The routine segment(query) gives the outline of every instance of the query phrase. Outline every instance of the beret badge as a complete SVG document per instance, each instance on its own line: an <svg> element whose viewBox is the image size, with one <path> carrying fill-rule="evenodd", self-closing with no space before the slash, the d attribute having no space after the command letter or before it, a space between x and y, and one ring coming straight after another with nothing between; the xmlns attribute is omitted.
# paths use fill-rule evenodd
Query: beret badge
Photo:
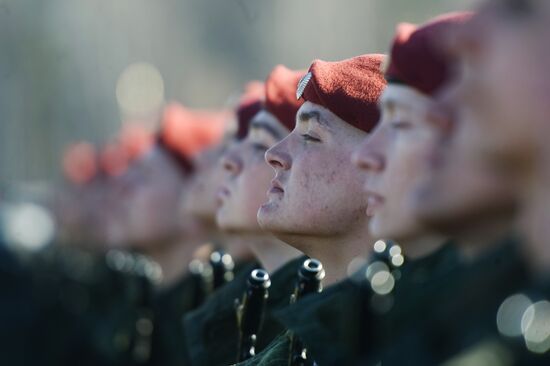
<svg viewBox="0 0 550 366"><path fill-rule="evenodd" d="M385 56L382 61L380 65L380 70L384 75L388 72L390 64L391 64L391 60L390 56Z"/></svg>
<svg viewBox="0 0 550 366"><path fill-rule="evenodd" d="M298 84L296 92L296 99L299 100L302 96L308 84L312 77L312 74L313 73L309 72L301 78Z"/></svg>

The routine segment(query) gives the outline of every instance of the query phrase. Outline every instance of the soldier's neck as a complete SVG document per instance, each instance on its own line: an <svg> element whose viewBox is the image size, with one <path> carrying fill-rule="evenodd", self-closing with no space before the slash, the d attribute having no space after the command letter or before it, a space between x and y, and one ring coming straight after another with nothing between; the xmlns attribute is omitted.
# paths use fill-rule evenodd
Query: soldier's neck
<svg viewBox="0 0 550 366"><path fill-rule="evenodd" d="M374 241L368 233L368 228L365 226L355 230L350 230L343 234L331 236L306 236L302 235L296 236L290 235L280 238L310 257L321 261L327 275L323 281L324 288L343 280L349 276L350 263L355 259L362 261L366 260L370 254Z"/></svg>
<svg viewBox="0 0 550 366"><path fill-rule="evenodd" d="M471 226L462 233L455 236L456 241L465 260L473 260L477 258L501 243L507 237L513 234L515 223L514 219L509 216L504 217L496 217L488 218L479 221L475 227Z"/></svg>
<svg viewBox="0 0 550 366"><path fill-rule="evenodd" d="M169 287L177 282L187 274L189 264L194 258L195 251L196 251L200 244L189 241L179 240L174 240L157 243L147 247L147 249L142 251L161 266L163 274L163 278L160 285L162 287Z"/></svg>
<svg viewBox="0 0 550 366"><path fill-rule="evenodd" d="M249 262L254 260L254 255L250 248L249 244L244 240L241 235L236 234L232 233L223 233L223 241L219 242L223 244L222 247L233 259L235 263L244 262Z"/></svg>
<svg viewBox="0 0 550 366"><path fill-rule="evenodd" d="M424 235L413 238L405 239L401 240L397 240L397 242L402 248L404 255L408 258L413 259L419 259L428 255L438 250L445 243L447 239L445 236L435 233L427 233Z"/></svg>
<svg viewBox="0 0 550 366"><path fill-rule="evenodd" d="M288 262L301 255L301 252L272 236L261 233L248 233L241 236L243 242L251 251L266 271L271 274L276 271Z"/></svg>

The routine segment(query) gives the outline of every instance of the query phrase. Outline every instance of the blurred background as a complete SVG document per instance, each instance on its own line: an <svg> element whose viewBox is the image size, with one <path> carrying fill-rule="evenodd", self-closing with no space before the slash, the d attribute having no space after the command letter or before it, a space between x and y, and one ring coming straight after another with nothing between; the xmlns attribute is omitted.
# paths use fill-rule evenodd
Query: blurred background
<svg viewBox="0 0 550 366"><path fill-rule="evenodd" d="M386 53L396 25L399 21L422 22L442 12L465 9L472 6L472 0L94 0L0 0L0 181L17 185L25 181L48 181L60 176L60 157L66 145L75 140L86 140L96 143L106 140L120 129L121 123L139 123L154 125L163 102L175 100L194 108L217 108L228 104L232 96L247 80L264 78L274 65L281 63L293 68L307 68L313 59L337 60L364 53Z"/></svg>

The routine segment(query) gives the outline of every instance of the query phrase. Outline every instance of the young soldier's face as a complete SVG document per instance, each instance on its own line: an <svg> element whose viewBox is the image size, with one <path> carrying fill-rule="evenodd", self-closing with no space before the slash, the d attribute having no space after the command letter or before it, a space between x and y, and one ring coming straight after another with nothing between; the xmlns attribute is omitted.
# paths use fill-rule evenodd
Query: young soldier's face
<svg viewBox="0 0 550 366"><path fill-rule="evenodd" d="M209 221L214 221L217 209L217 201L216 197L218 188L224 177L224 169L220 161L223 154L227 148L227 142L222 142L221 144L212 148L203 151L196 156L193 162L195 170L194 169L193 177L186 196L185 208L188 213L196 217Z"/></svg>
<svg viewBox="0 0 550 366"><path fill-rule="evenodd" d="M234 143L226 152L223 157L223 165L227 173L218 192L219 206L216 218L220 228L230 231L260 231L257 218L258 209L265 202L266 192L274 176L273 170L265 161L265 152L288 134L288 130L282 126L272 114L262 111L255 116L251 123L248 135L244 140Z"/></svg>
<svg viewBox="0 0 550 366"><path fill-rule="evenodd" d="M434 142L436 134L429 123L429 105L433 103L431 99L415 91L411 88L395 87L405 91L407 96L393 94L391 85L381 96L380 103L382 114L381 121L372 134L366 138L354 155L354 161L356 165L367 173L366 180L364 188L368 196L367 215L371 217L369 225L372 236L380 238L390 238L398 241L403 240L410 240L422 234L425 230L413 213L411 206L406 203L425 166L430 149Z"/></svg>
<svg viewBox="0 0 550 366"><path fill-rule="evenodd" d="M538 154L539 139L550 114L550 75L548 68L550 61L550 2L537 0L495 0L488 3L480 12L473 22L458 32L451 41L450 51L458 56L460 61L459 78L454 102L458 105L458 117L473 118L476 122L477 133L471 134L468 148L478 153L479 157L485 159L514 178L521 178L530 174L530 170Z"/></svg>
<svg viewBox="0 0 550 366"><path fill-rule="evenodd" d="M421 177L415 186L412 196L412 206L414 214L425 224L436 230L449 234L460 234L464 228L473 227L478 223L482 223L488 218L507 217L514 213L516 201L516 192L514 185L496 169L479 157L470 145L477 131L473 126L477 123L472 117L453 119L458 113L450 107L445 109L446 101L445 96L453 93L447 93L434 104L430 126L437 136L437 142L432 145L427 157L425 168L420 175Z"/></svg>
<svg viewBox="0 0 550 366"><path fill-rule="evenodd" d="M274 168L276 175L268 189L268 201L259 209L258 218L261 227L288 242L297 237L304 236L332 236L345 235L365 225L366 197L362 189L363 175L351 164L351 154L365 137L366 133L348 124L326 109L318 105L306 102L297 113L295 129L284 139L266 152L266 160Z"/></svg>
<svg viewBox="0 0 550 366"><path fill-rule="evenodd" d="M180 234L182 223L181 199L185 181L176 163L161 149L155 148L133 164L119 182L118 198L122 205L122 211L125 215L125 241L136 245L173 238Z"/></svg>

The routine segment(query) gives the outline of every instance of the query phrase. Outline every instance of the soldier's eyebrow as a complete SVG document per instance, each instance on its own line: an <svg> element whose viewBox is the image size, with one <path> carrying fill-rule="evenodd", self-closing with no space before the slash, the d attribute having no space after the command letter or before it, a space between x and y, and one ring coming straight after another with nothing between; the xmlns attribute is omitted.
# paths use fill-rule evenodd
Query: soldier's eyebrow
<svg viewBox="0 0 550 366"><path fill-rule="evenodd" d="M322 114L319 112L314 110L312 111L303 111L299 113L298 118L299 121L304 123L313 120L315 121L323 127L329 130L333 130L329 124Z"/></svg>
<svg viewBox="0 0 550 366"><path fill-rule="evenodd" d="M263 129L267 131L267 132L277 139L281 139L284 137L282 133L269 124L262 121L252 121L250 128Z"/></svg>

